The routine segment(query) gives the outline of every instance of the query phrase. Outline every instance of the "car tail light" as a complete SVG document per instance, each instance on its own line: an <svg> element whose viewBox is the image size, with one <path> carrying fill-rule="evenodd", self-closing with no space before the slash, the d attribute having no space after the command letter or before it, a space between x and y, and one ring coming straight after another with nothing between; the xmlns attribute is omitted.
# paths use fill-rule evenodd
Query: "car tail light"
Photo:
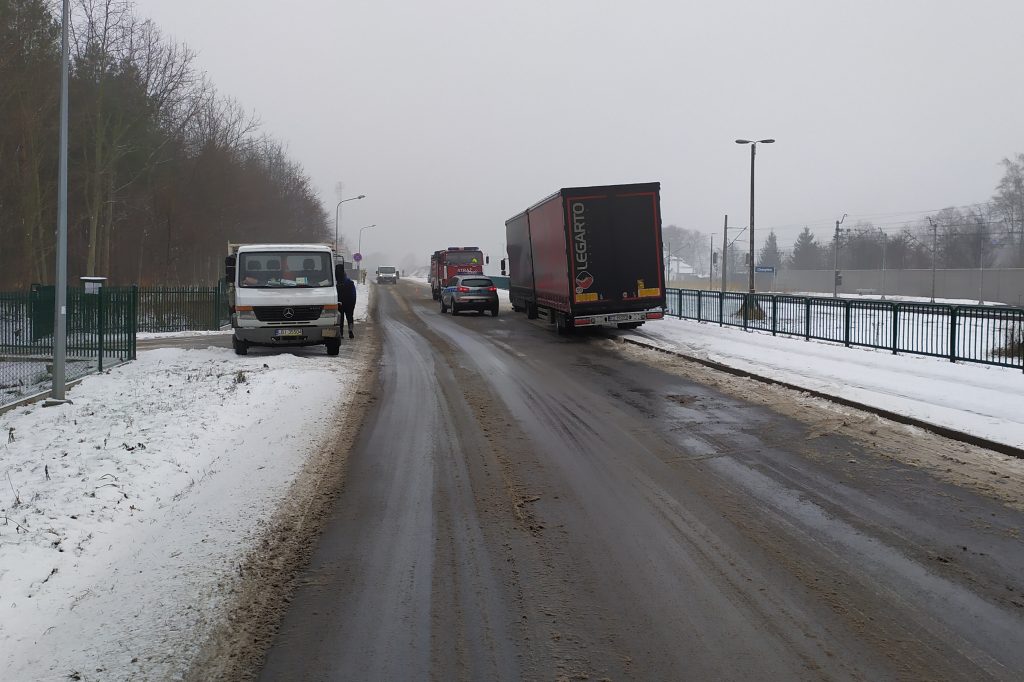
<svg viewBox="0 0 1024 682"><path fill-rule="evenodd" d="M498 289L494 286L492 286L488 288L488 291L492 292L496 292L497 290Z"/></svg>
<svg viewBox="0 0 1024 682"><path fill-rule="evenodd" d="M456 291L462 293L466 293L470 291L471 290L467 287L463 286L458 286L460 287L457 287Z"/></svg>
<svg viewBox="0 0 1024 682"><path fill-rule="evenodd" d="M646 319L655 320L659 319L663 319L664 315L662 311L651 311L646 313Z"/></svg>

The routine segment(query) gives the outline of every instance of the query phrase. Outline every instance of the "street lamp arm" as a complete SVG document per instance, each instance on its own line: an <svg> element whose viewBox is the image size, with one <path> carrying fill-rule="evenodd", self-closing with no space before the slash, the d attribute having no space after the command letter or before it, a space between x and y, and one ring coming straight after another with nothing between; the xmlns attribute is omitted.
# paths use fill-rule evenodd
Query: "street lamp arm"
<svg viewBox="0 0 1024 682"><path fill-rule="evenodd" d="M360 193L360 195L346 199L342 199L337 202L336 209L336 217L335 232L334 247L336 253L339 246L338 240L340 210L341 204L346 202L365 198L366 195Z"/></svg>

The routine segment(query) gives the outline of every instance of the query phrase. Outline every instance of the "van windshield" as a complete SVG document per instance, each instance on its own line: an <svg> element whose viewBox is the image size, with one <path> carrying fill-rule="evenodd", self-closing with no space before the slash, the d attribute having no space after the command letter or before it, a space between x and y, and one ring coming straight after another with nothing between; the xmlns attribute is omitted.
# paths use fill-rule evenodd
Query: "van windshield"
<svg viewBox="0 0 1024 682"><path fill-rule="evenodd" d="M382 274L392 274L396 272L396 268L392 266L382 266L377 270Z"/></svg>
<svg viewBox="0 0 1024 682"><path fill-rule="evenodd" d="M240 255L238 265L238 283L240 287L251 288L334 287L333 272L330 253L321 252L281 251L279 252L244 252Z"/></svg>

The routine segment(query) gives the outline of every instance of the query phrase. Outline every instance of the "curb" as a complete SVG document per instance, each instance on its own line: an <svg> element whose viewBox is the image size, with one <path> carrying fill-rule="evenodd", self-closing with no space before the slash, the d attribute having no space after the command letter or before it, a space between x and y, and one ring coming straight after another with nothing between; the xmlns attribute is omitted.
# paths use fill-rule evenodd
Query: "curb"
<svg viewBox="0 0 1024 682"><path fill-rule="evenodd" d="M750 379L766 384L785 388L841 405L874 414L892 421L916 427L956 441L980 447L1024 460L1024 449L1019 448L1003 443L928 422L853 400L833 395L814 389L804 387L788 382L763 376L714 361L659 347L630 338L616 337L616 341L660 352L736 376Z"/></svg>

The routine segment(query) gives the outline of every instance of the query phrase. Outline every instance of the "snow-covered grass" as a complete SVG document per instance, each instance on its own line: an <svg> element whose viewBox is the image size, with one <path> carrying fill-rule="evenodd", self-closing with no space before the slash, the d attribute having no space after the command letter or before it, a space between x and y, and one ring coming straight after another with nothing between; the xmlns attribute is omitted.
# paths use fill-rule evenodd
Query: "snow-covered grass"
<svg viewBox="0 0 1024 682"><path fill-rule="evenodd" d="M88 378L67 393L74 403L46 409L38 404L0 414L0 680L51 680L178 679L226 607L235 574L309 457L330 438L367 366L351 358L327 356L323 347L302 348L289 352L266 349L240 358L229 348L211 347L199 349L166 348L140 352L138 360ZM356 318L366 320L366 288L362 288Z"/></svg>
<svg viewBox="0 0 1024 682"><path fill-rule="evenodd" d="M953 362L937 358L906 355L792 338L692 321L670 319L648 323L639 330L624 335L655 346L710 360L753 373L862 403L1024 449L1024 375L1019 369Z"/></svg>

